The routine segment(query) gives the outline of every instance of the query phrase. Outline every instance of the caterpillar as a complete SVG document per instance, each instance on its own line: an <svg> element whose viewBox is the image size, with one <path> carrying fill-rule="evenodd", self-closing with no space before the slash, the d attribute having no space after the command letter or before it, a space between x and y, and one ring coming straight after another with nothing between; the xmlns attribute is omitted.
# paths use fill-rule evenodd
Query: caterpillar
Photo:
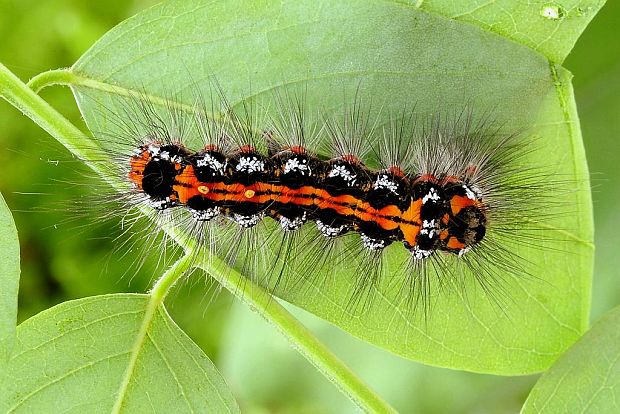
<svg viewBox="0 0 620 414"><path fill-rule="evenodd" d="M419 121L411 111L404 111L385 125L378 125L357 96L343 113L323 114L310 121L302 98L274 96L276 111L259 122L256 115L265 105L234 110L223 96L209 107L202 98L188 110L179 110L172 97L162 112L144 96L133 97L131 106L121 109L134 123L118 122L124 132L115 138L125 148L118 156L119 174L131 187L130 191L119 195L129 206L146 205L162 220L175 222L197 237L210 254L216 254L258 282L275 290L283 281L296 288L307 277L320 277L327 290L330 268L344 264L352 268L351 303L370 303L382 278L389 276L405 301L427 308L434 273L439 287L459 279L465 268L498 304L505 295L502 272L527 278L526 261L511 250L511 243L533 243L537 240L523 224L535 216L541 218L540 206L549 206L548 188L558 183L523 161L530 148L519 134L505 134L485 117L475 122L472 109L457 111L453 117L441 116ZM394 251L398 259L383 260ZM119 117L110 111L113 120Z"/></svg>
<svg viewBox="0 0 620 414"><path fill-rule="evenodd" d="M322 160L301 147L282 147L266 157L251 146L242 147L228 155L214 145L193 153L179 144L163 144L152 142L138 148L131 158L129 178L148 198L151 206L156 209L164 209L179 205L185 207L197 221L207 221L221 215L246 228L255 226L264 216L278 221L284 231L296 231L307 221L314 221L323 237L335 238L349 231L358 232L365 247L370 250L381 250L394 241L402 242L415 259L423 259L438 251L463 255L485 236L487 206L483 203L481 191L466 183L467 171L463 176L418 174L411 181L397 165L378 171L369 170L354 154L346 154L330 160Z"/></svg>

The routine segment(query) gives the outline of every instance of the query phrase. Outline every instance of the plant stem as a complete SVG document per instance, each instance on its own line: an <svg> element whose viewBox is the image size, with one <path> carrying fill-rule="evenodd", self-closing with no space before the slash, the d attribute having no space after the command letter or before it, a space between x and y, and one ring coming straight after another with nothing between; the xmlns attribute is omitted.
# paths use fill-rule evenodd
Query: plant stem
<svg viewBox="0 0 620 414"><path fill-rule="evenodd" d="M221 259L209 256L207 251L196 262L196 266L202 268L232 293L256 311L277 328L291 343L294 347L356 404L366 412L391 413L396 411L375 393L266 291L227 266ZM98 146L86 135L71 123L0 63L0 95L39 125L116 189L124 188L118 177L111 176L105 163L97 161L100 157ZM158 280L150 293L149 309L154 313L155 309L160 306L167 292L183 273L193 265L197 242L172 225L162 225L161 229L171 237L185 250L186 254ZM72 80L77 80L76 75L66 70L56 70L40 74L31 80L30 85L38 90L53 84L71 84ZM139 210L149 219L153 220L153 214L145 207ZM80 85L88 87L88 82L81 78ZM109 84L107 88L117 88Z"/></svg>
<svg viewBox="0 0 620 414"><path fill-rule="evenodd" d="M4 66L0 62L0 96L5 99L40 126L73 154L88 166L117 191L122 192L127 190L127 185L110 172L116 169L108 162L102 160L101 148L94 141L75 126L39 96ZM40 79L39 89L54 84L63 84L61 79L70 80L71 76L61 69L40 74L45 76L36 76L33 80ZM179 231L171 225L163 225L162 229L176 242L181 245L186 252L192 249L195 243L187 239L183 240ZM149 219L153 220L153 212L145 206L136 207Z"/></svg>
<svg viewBox="0 0 620 414"><path fill-rule="evenodd" d="M359 407L367 412L380 413L392 413L396 412L388 403L370 389L359 377L322 343L302 324L295 318L268 292L226 265L217 257L204 255L197 262L196 266L201 268L209 274L234 295L239 298L276 328L291 344L300 353Z"/></svg>
<svg viewBox="0 0 620 414"><path fill-rule="evenodd" d="M97 146L93 141L36 94L2 64L0 62L0 95L55 138L70 151L82 160L97 159L94 151ZM92 163L88 163L89 167L93 168L97 174L106 173Z"/></svg>

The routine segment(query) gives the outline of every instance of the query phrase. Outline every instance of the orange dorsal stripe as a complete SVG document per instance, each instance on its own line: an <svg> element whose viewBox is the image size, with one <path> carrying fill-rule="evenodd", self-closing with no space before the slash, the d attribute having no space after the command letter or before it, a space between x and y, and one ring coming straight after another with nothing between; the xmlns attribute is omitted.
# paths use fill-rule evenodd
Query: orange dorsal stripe
<svg viewBox="0 0 620 414"><path fill-rule="evenodd" d="M355 217L362 221L375 223L385 230L393 230L400 229L409 244L415 245L415 241L420 229L420 211L422 204L422 200L413 200L406 210L402 211L395 205L386 206L380 209L373 208L369 203L350 195L333 196L325 190L311 186L305 186L295 189L283 185L258 182L246 186L240 183L228 184L221 182L203 183L196 178L193 168L190 164L177 177L178 184L173 186L181 204L185 204L193 197L198 196L218 202L250 202L260 204L265 204L276 202L283 204L291 204L304 207L315 207L322 210L329 209L334 210L338 215Z"/></svg>

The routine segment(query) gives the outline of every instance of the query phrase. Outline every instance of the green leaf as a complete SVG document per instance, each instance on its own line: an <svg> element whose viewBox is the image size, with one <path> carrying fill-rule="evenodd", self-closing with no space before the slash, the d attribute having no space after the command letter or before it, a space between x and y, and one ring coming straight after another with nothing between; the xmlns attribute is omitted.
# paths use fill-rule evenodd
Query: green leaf
<svg viewBox="0 0 620 414"><path fill-rule="evenodd" d="M480 117L491 108L498 124L504 125L504 130L526 130L541 148L527 156L533 165L548 165L564 179L573 180L574 191L554 195L556 202L571 211L536 224L546 228L544 248L522 245L513 252L535 264L532 280L519 280L504 274L512 300L502 313L475 285L473 274L466 283L468 294L439 295L428 323L413 315L396 299L389 276L383 279L372 310L359 315L346 306L353 288L352 268L336 263L330 283L322 283L315 274L306 289L276 289L276 295L306 309L362 339L410 359L447 367L500 374L523 374L544 370L576 340L587 326L592 268L592 222L588 175L569 73L529 48L469 25L420 11L401 3L374 0L316 1L211 1L168 2L136 15L113 29L79 59L67 76L85 119L92 131L118 132L101 107L118 108L129 91L142 91L160 101L171 95L191 109L198 92L209 97L213 76L234 106L272 97L272 93L300 87L307 90L307 107L340 112L359 88L361 96L372 97L373 105L382 108L379 124L413 105L423 117L440 109L458 111L470 104ZM99 135L100 143L116 153L124 149ZM396 245L389 266L396 266L399 253ZM125 113L117 115L128 123Z"/></svg>
<svg viewBox="0 0 620 414"><path fill-rule="evenodd" d="M522 413L615 413L620 411L620 307L616 307L601 319L541 377L532 390L523 408Z"/></svg>
<svg viewBox="0 0 620 414"><path fill-rule="evenodd" d="M208 358L172 321L163 306L158 308L143 340L136 342L149 299L147 295L115 294L87 298L63 303L47 310L22 323L18 328L18 345L9 366L8 381L2 389L7 398L6 412L103 412L157 412L161 413L202 412L239 412L238 407L224 381ZM139 351L132 360L135 349Z"/></svg>
<svg viewBox="0 0 620 414"><path fill-rule="evenodd" d="M17 232L14 222L8 207L0 193L0 368L3 367L11 352L15 341L17 318L17 300L20 270L20 263L19 244Z"/></svg>
<svg viewBox="0 0 620 414"><path fill-rule="evenodd" d="M536 0L524 2L511 0L498 0L494 1L482 0L457 1L449 0L411 0L408 2L423 10L439 14L445 17L477 26L487 31L493 32L538 51L551 61L557 63L562 63L588 24L607 0Z"/></svg>

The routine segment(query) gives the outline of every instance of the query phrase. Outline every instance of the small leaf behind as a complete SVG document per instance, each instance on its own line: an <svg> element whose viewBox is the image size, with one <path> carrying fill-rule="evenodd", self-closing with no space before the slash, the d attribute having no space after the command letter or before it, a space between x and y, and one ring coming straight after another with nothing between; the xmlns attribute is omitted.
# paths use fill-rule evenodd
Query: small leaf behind
<svg viewBox="0 0 620 414"><path fill-rule="evenodd" d="M18 237L16 228L12 217L8 207L0 193L0 368L3 367L11 352L15 340L17 319L17 300L20 270L20 258Z"/></svg>
<svg viewBox="0 0 620 414"><path fill-rule="evenodd" d="M120 395L122 399L121 412L187 413L206 412L223 413L239 411L235 401L225 382L209 359L177 326L162 306L156 313L147 332L146 338L140 344L136 363L127 384L123 383L148 301L148 295L115 294L87 298L63 303L38 314L18 327L18 344L14 355L9 364L8 381L3 389L7 396L7 412L40 413L76 412L109 413Z"/></svg>
<svg viewBox="0 0 620 414"><path fill-rule="evenodd" d="M533 388L521 412L525 414L540 413L616 413L620 411L620 307L617 307L608 313L598 322L544 374Z"/></svg>

